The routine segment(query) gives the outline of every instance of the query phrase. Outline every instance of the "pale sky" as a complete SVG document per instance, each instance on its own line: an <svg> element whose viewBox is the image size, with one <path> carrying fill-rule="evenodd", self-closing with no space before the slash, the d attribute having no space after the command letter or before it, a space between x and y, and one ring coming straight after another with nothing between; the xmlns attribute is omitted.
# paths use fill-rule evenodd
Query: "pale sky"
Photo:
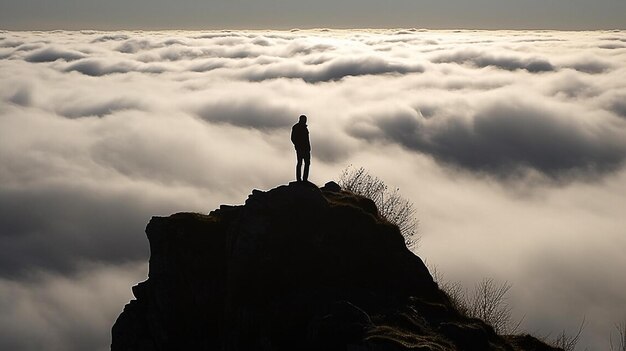
<svg viewBox="0 0 626 351"><path fill-rule="evenodd" d="M349 0L286 1L272 0L182 0L176 1L154 0L110 0L106 1L50 0L1 0L0 5L0 30L99 29L276 29L329 27L334 28L419 28L442 29L458 28L471 29L556 29L571 30L626 29L626 0L401 0L395 1Z"/></svg>

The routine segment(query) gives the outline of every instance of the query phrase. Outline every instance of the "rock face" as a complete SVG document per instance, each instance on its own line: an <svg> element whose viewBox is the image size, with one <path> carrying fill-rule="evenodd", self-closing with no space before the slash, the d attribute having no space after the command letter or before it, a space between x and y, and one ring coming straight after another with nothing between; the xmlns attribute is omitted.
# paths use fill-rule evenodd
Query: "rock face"
<svg viewBox="0 0 626 351"><path fill-rule="evenodd" d="M381 219L372 200L341 191L336 184L330 183L320 189L311 184L292 183L266 192L254 190L243 206L223 206L207 215L184 213L152 218L146 229L151 251L149 279L132 288L136 299L127 304L112 329L112 351L192 350L447 350L553 350L542 343L531 340L499 337L482 321L465 317L459 314L433 280L422 260L407 249L398 228Z"/></svg>

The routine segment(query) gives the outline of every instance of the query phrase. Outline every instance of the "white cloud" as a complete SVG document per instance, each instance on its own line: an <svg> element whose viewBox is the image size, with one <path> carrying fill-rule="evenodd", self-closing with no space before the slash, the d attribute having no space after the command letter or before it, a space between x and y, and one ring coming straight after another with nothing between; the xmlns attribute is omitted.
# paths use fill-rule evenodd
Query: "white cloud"
<svg viewBox="0 0 626 351"><path fill-rule="evenodd" d="M470 63L478 67L494 66L506 70L513 70L524 69L530 72L534 73L552 71L556 69L548 60L536 57L519 57L508 55L503 55L495 56L491 54L468 49L440 55L434 58L433 62L438 63L448 63L452 62L461 64Z"/></svg>
<svg viewBox="0 0 626 351"><path fill-rule="evenodd" d="M68 276L37 272L25 281L14 281L0 278L0 348L7 350L23 350L44 349L54 351L77 350L96 350L101 351L110 349L110 324L122 310L124 305L132 297L130 287L139 279L146 277L147 266L144 262L112 266L85 264L80 272Z"/></svg>
<svg viewBox="0 0 626 351"><path fill-rule="evenodd" d="M205 103L197 109L196 113L203 119L215 123L224 123L236 126L261 130L271 130L280 128L284 129L293 124L293 116L298 114L297 110L288 105L273 103L268 96L256 98L245 98L233 96L231 99L223 98Z"/></svg>
<svg viewBox="0 0 626 351"><path fill-rule="evenodd" d="M286 78L300 78L307 82L314 83L328 81L338 80L348 76L356 76L385 74L389 73L404 74L414 72L421 72L425 69L419 64L405 64L397 62L391 62L379 57L371 56L365 56L363 57L340 57L318 64L308 64L289 61L275 64L253 67L244 71L241 76L252 81L258 81L267 79Z"/></svg>
<svg viewBox="0 0 626 351"><path fill-rule="evenodd" d="M26 61L35 63L42 62L52 62L57 60L62 59L66 61L71 61L86 57L84 54L73 50L65 50L53 47L47 47L42 49L38 50L27 55L25 58Z"/></svg>
<svg viewBox="0 0 626 351"><path fill-rule="evenodd" d="M530 93L523 98L512 94L500 94L481 102L477 96L479 106L462 114L436 114L426 119L418 109L404 108L393 111L387 110L381 113L371 112L366 117L355 117L356 121L348 129L349 134L369 140L382 139L397 143L411 149L432 155L436 160L470 170L488 173L503 177L518 176L519 171L530 168L552 177L579 175L590 171L594 175L619 169L626 158L626 125L613 121L613 117L578 109L573 106L541 101L541 97ZM617 129L607 126L618 125Z"/></svg>
<svg viewBox="0 0 626 351"><path fill-rule="evenodd" d="M300 114L308 115L313 149L312 180L321 184L337 176L348 163L367 167L416 203L423 236L420 254L454 279L464 279L467 284L486 275L513 282L516 311L526 316L525 328L547 334L586 314L589 326L582 342L592 349L605 349L611 320L619 316L626 287L609 273L624 264L623 221L626 145L626 80L626 51L618 46L626 41L624 32L440 31L412 30L301 30L290 32L251 31L190 32L3 32L0 44L0 246L6 249L0 257L0 308L3 312L7 347L16 350L48 345L61 349L106 348L108 331L128 295L121 292L144 274L126 262L145 262L148 254L143 229L150 216L183 211L207 212L223 203L241 203L252 188L269 188L293 180L293 151L288 131ZM107 297L88 292L113 285L118 299L93 310L90 306ZM71 339L72 319L80 322L83 339ZM76 307L57 297L64 291L77 298ZM84 264L98 264L92 279L85 274ZM58 314L57 327L50 327L54 311L72 311Z"/></svg>
<svg viewBox="0 0 626 351"><path fill-rule="evenodd" d="M84 59L71 64L65 69L67 72L76 71L89 76L100 76L118 73L126 73L134 71L148 73L162 73L167 70L167 69L162 66L151 64L146 64L134 61L126 60L121 60L114 62L107 62L107 60L97 59Z"/></svg>

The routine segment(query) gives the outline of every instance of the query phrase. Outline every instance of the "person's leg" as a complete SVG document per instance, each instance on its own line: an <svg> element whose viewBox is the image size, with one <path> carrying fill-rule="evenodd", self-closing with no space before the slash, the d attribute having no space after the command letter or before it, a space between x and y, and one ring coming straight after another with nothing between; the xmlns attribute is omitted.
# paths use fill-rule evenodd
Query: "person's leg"
<svg viewBox="0 0 626 351"><path fill-rule="evenodd" d="M301 177L302 159L300 152L298 152L296 151L297 156L296 175L296 179L299 183L301 181ZM306 171L306 165L305 167L305 173Z"/></svg>
<svg viewBox="0 0 626 351"><path fill-rule="evenodd" d="M304 154L303 160L304 158L304 170L303 179L304 181L308 181L309 170L310 162L310 152L307 152L305 156Z"/></svg>

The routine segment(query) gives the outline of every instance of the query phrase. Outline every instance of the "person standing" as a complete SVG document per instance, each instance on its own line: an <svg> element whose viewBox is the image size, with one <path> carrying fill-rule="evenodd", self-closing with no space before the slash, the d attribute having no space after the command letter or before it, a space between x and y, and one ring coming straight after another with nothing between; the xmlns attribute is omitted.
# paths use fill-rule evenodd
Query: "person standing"
<svg viewBox="0 0 626 351"><path fill-rule="evenodd" d="M303 181L308 181L309 168L310 164L310 154L311 148L309 138L309 133L306 122L307 122L307 118L304 114L299 117L299 122L292 127L291 140L295 147L297 160L296 171L296 178L298 182ZM301 170L303 160L304 162L304 171L301 177Z"/></svg>

